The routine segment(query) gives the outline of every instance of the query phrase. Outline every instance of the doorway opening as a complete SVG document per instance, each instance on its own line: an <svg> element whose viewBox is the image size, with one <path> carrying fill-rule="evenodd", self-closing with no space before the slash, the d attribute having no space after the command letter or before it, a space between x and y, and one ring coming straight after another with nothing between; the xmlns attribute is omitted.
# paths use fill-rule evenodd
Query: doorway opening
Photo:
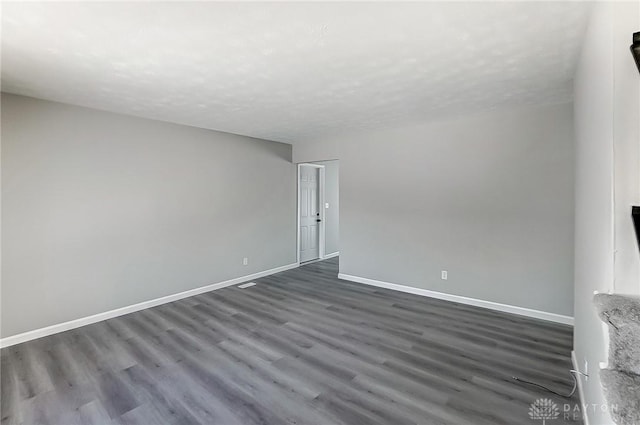
<svg viewBox="0 0 640 425"><path fill-rule="evenodd" d="M339 230L338 160L298 164L297 171L297 186L298 190L297 203L297 257L298 263L307 263L339 256L338 244Z"/></svg>

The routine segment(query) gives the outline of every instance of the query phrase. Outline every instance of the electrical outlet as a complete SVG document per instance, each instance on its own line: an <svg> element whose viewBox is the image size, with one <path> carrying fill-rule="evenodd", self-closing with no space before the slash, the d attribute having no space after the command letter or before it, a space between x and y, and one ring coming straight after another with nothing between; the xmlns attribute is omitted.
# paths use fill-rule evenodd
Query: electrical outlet
<svg viewBox="0 0 640 425"><path fill-rule="evenodd" d="M328 209L329 209L329 203L325 203L325 208Z"/></svg>
<svg viewBox="0 0 640 425"><path fill-rule="evenodd" d="M588 380L589 371L588 366L588 361L585 357L584 364L584 370L583 372L585 376L585 380Z"/></svg>
<svg viewBox="0 0 640 425"><path fill-rule="evenodd" d="M447 280L448 278L448 272L446 270L442 270L441 273L441 279L443 280Z"/></svg>
<svg viewBox="0 0 640 425"><path fill-rule="evenodd" d="M243 265L246 265L244 266L248 265L248 259L249 258L245 257L243 259Z"/></svg>

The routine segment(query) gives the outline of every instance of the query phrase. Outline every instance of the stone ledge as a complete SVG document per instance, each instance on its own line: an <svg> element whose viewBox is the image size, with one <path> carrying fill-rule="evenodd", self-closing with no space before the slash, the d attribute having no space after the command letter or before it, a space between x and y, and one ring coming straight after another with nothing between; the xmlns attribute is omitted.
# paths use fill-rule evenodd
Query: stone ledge
<svg viewBox="0 0 640 425"><path fill-rule="evenodd" d="M601 370L600 374L605 396L609 405L612 417L618 425L640 425L640 297L628 296L613 294L597 294L594 298L599 317L609 326L609 355L608 364L609 368Z"/></svg>
<svg viewBox="0 0 640 425"><path fill-rule="evenodd" d="M608 369L604 369L600 371L600 376L606 398L609 405L612 418L620 425L636 425L640 424L640 376L636 375L628 374L624 372Z"/></svg>

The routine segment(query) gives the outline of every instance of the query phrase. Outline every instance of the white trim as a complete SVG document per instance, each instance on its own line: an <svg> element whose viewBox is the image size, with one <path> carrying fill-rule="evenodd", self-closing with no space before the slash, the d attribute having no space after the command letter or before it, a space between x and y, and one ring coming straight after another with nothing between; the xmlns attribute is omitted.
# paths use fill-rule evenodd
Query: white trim
<svg viewBox="0 0 640 425"><path fill-rule="evenodd" d="M583 419L584 425L589 425L589 419L587 409L583 408L586 406L583 387L583 376L580 374L574 374L577 382L577 386L580 402L581 410L583 415ZM571 358L574 370L580 371L578 364L575 350L571 350Z"/></svg>
<svg viewBox="0 0 640 425"><path fill-rule="evenodd" d="M569 325L573 326L574 322L573 317L521 307L456 295L449 294L408 286L355 276L341 273L339 273L337 278L365 284L395 290L408 293L440 299L459 303L481 307L504 312L540 319Z"/></svg>
<svg viewBox="0 0 640 425"><path fill-rule="evenodd" d="M319 176L319 208L321 212L321 216L319 242L319 260L326 259L324 255L325 245L325 214L326 214L324 206L325 200L325 189L324 185L325 175L325 166L311 163L299 163L297 166L297 179L296 183L297 191L297 211L296 228L297 240L296 244L297 252L297 263L300 263L300 183L300 174L302 166L308 166L320 169Z"/></svg>
<svg viewBox="0 0 640 425"><path fill-rule="evenodd" d="M219 289L247 281L252 280L299 267L298 262L256 273L201 287L135 304L77 319L26 332L0 339L0 348L8 347L17 344L98 322L156 306L211 291Z"/></svg>
<svg viewBox="0 0 640 425"><path fill-rule="evenodd" d="M316 259L310 260L300 263L300 265L301 267L307 265L323 261L326 259L317 258Z"/></svg>
<svg viewBox="0 0 640 425"><path fill-rule="evenodd" d="M297 205L296 220L296 260L299 265L300 263L300 209L301 211L300 204L300 181L301 165L303 164L298 164L297 168L296 181L296 201Z"/></svg>
<svg viewBox="0 0 640 425"><path fill-rule="evenodd" d="M327 254L322 258L324 259L328 259L333 258L339 256L340 252L338 251L334 252L329 254Z"/></svg>
<svg viewBox="0 0 640 425"><path fill-rule="evenodd" d="M323 164L319 170L319 205L320 219L319 250L319 259L325 259L326 227L326 223L325 194L325 167Z"/></svg>

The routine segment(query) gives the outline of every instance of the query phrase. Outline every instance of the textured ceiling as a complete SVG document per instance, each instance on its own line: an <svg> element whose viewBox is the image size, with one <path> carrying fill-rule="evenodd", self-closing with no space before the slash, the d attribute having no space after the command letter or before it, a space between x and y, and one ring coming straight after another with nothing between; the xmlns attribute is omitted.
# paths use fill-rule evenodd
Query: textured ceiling
<svg viewBox="0 0 640 425"><path fill-rule="evenodd" d="M571 100L571 81L588 13L588 4L578 2L426 3L144 3L122 2L96 3L19 2L2 4L2 91L285 142L312 141L341 133L427 119L445 114L468 112L504 105L550 103Z"/></svg>

